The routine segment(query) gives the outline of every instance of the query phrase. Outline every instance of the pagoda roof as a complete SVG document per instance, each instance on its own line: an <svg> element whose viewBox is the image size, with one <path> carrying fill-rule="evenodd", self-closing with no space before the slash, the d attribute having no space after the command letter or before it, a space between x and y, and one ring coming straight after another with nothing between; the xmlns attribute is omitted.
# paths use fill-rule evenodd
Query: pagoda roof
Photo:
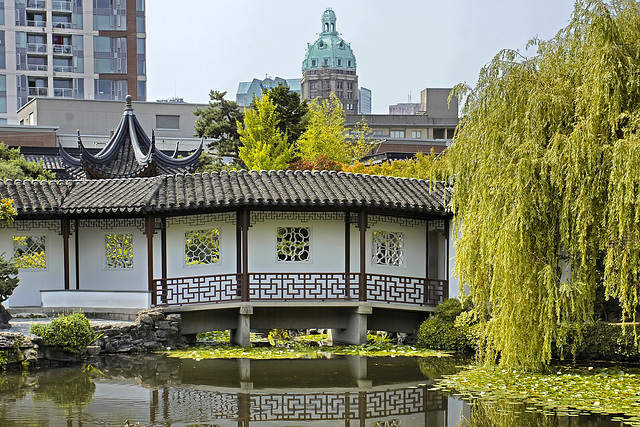
<svg viewBox="0 0 640 427"><path fill-rule="evenodd" d="M197 150L187 157L183 158L177 158L178 146L172 156L167 155L156 147L154 132L150 140L134 114L130 95L126 96L126 106L121 120L115 132L105 147L96 154L89 152L83 143L78 130L78 141L79 157L74 156L59 144L59 152L65 167L71 176L80 179L103 179L149 177L192 172L198 165L203 146L202 140Z"/></svg>

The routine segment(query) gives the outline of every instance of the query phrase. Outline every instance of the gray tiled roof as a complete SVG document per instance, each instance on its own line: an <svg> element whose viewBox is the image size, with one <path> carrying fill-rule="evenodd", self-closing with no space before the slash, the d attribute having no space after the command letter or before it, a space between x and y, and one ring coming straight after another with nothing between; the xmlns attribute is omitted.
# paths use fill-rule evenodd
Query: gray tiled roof
<svg viewBox="0 0 640 427"><path fill-rule="evenodd" d="M166 175L148 178L50 181L0 181L0 197L12 198L20 215L63 214L80 215L84 214L167 213L191 210L222 210L235 207L264 208L305 208L340 209L369 208L379 210L448 215L446 205L450 196L450 188L439 182L434 185L427 181L421 180L325 171L244 171L215 173Z"/></svg>

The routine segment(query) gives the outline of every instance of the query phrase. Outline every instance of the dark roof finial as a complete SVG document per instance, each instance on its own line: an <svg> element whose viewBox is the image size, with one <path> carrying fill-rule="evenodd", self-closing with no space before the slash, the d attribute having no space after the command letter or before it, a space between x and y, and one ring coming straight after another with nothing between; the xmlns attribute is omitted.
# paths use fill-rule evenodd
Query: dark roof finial
<svg viewBox="0 0 640 427"><path fill-rule="evenodd" d="M133 110L132 103L132 96L130 95L126 95L125 99L126 105L125 110L127 111L131 111Z"/></svg>

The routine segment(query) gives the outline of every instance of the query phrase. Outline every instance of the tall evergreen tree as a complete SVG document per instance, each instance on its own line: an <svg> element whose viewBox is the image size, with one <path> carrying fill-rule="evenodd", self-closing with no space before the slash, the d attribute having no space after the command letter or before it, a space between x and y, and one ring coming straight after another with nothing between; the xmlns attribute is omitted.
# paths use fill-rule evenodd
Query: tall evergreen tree
<svg viewBox="0 0 640 427"><path fill-rule="evenodd" d="M194 113L197 117L194 126L195 135L201 137L212 138L216 139L207 145L220 156L237 153L240 143L237 123L244 121L244 113L242 109L236 102L225 99L226 91L222 92L213 90L210 93L210 101L208 106L204 108L197 107Z"/></svg>
<svg viewBox="0 0 640 427"><path fill-rule="evenodd" d="M307 113L309 108L306 100L301 101L300 94L293 92L289 88L281 83L278 86L267 89L263 92L263 96L267 94L275 106L275 111L279 121L277 127L281 133L288 135L288 140L290 144L294 144L306 129L307 125Z"/></svg>

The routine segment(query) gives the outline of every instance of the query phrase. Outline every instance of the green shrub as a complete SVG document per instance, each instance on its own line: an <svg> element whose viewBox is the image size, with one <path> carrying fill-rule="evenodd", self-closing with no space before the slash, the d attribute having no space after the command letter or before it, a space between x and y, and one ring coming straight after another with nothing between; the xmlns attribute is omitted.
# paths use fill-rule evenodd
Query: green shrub
<svg viewBox="0 0 640 427"><path fill-rule="evenodd" d="M463 313L467 313L470 307L461 303L458 299L451 298L444 301L439 305L435 315L424 321L419 328L417 345L425 348L463 352L473 351L474 349L471 330L472 326L470 322L460 322L456 323L456 319Z"/></svg>
<svg viewBox="0 0 640 427"><path fill-rule="evenodd" d="M462 352L473 351L473 346L469 338L469 334L466 327L456 327L453 322L440 319L436 317L431 317L422 323L418 331L418 346L432 349L447 350Z"/></svg>
<svg viewBox="0 0 640 427"><path fill-rule="evenodd" d="M582 340L577 342L574 335L568 337L569 348L574 345L574 356L577 361L609 361L640 362L640 352L638 346L635 342L634 336L633 325L624 325L601 322L594 322L584 326L582 333Z"/></svg>
<svg viewBox="0 0 640 427"><path fill-rule="evenodd" d="M88 319L81 313L75 312L71 314L63 315L53 319L48 325L40 324L32 324L30 330L32 334L42 337L47 345L75 354L81 354L96 338L95 332L91 326Z"/></svg>

